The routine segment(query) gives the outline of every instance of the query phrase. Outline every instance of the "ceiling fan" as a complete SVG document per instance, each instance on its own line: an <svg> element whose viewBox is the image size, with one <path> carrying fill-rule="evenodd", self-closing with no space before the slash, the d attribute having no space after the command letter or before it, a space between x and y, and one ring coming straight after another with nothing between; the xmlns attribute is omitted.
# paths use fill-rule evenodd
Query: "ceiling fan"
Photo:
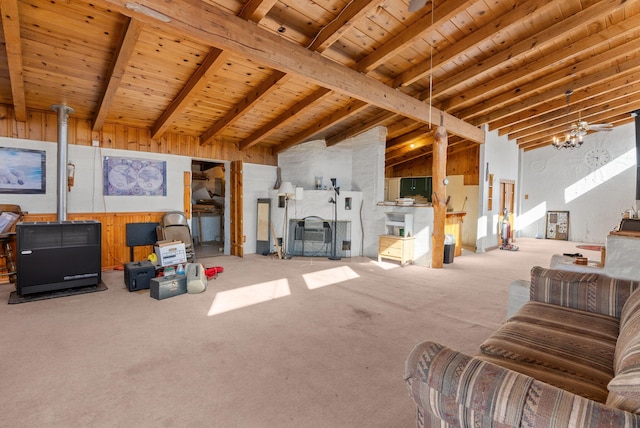
<svg viewBox="0 0 640 428"><path fill-rule="evenodd" d="M578 114L578 120L573 123L569 123L570 105L570 97L574 91L568 89L565 94L567 102L567 117L568 127L566 136L562 138L553 137L552 145L557 148L573 148L582 145L583 137L587 135L589 131L599 132L600 131L611 131L614 125L610 123L591 124L581 119L579 111Z"/></svg>
<svg viewBox="0 0 640 428"><path fill-rule="evenodd" d="M588 131L593 131L597 132L602 131L611 131L614 125L610 123L590 124L587 122L580 119L580 116L577 122L571 124L570 134L577 136L583 136L587 135Z"/></svg>

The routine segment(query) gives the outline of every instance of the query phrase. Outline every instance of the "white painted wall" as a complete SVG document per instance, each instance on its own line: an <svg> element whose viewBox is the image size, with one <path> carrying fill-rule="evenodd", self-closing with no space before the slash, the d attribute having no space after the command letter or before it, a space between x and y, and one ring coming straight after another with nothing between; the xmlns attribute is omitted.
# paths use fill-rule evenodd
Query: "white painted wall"
<svg viewBox="0 0 640 428"><path fill-rule="evenodd" d="M277 171L276 167L256 164L243 163L243 225L245 240L242 251L246 254L251 254L256 252L257 227L257 201L261 198L272 198L271 207L272 223L275 225L279 224L277 213L277 192L273 189L277 176ZM228 214L224 216L228 219Z"/></svg>
<svg viewBox="0 0 640 428"><path fill-rule="evenodd" d="M170 156L152 153L68 145L68 161L75 164L75 184L67 196L67 213L114 212L135 212L183 210L183 171L191 171L191 158L180 156ZM104 156L118 156L130 158L142 158L167 161L167 196L103 196L103 160ZM33 214L57 212L57 143L5 138L0 138L0 146L44 150L46 154L46 194L0 194L0 203L17 204L25 211Z"/></svg>
<svg viewBox="0 0 640 428"><path fill-rule="evenodd" d="M331 186L330 178L335 178L341 190L338 207L338 220L351 220L352 256L362 255L377 258L377 238L384 230L384 212L375 205L383 200L384 188L384 155L386 136L386 128L378 127L332 147L326 147L324 141L314 141L298 145L278 155L278 163L282 171L282 182L287 181L304 188L304 200L292 202L289 218L301 218L307 215L315 215L331 220L333 205L328 203L332 193L328 191L315 191L315 177L319 176L323 177L323 185ZM344 209L344 199L347 195L352 197L352 209L348 211ZM282 231L283 214L278 223Z"/></svg>
<svg viewBox="0 0 640 428"><path fill-rule="evenodd" d="M498 224L500 202L499 198L500 180L510 180L515 182L516 194L519 188L518 175L518 149L516 143L508 140L507 136L499 136L497 132L487 132L485 143L481 145L480 156L480 179L478 207L476 252L482 252L498 246L499 231ZM493 194L494 198L492 210L488 209L487 203L489 184L487 178L488 174L493 174L494 178L493 187ZM468 215L465 224L465 228L472 227L473 216ZM517 199L516 202L515 212L517 213Z"/></svg>
<svg viewBox="0 0 640 428"><path fill-rule="evenodd" d="M353 138L348 141L353 149L353 162L352 169L354 189L362 192L362 203L360 209L363 233L362 238L362 251L360 255L371 257L377 257L378 251L378 235L385 233L385 216L383 208L376 204L384 201L384 181L385 153L387 129L383 127L377 127L359 136Z"/></svg>
<svg viewBox="0 0 640 428"><path fill-rule="evenodd" d="M609 132L594 133L586 136L582 146L573 150L563 149L559 150L548 147L521 153L521 167L520 210L516 225L518 236L531 237L545 237L546 225L546 214L547 210L570 211L569 240L601 244L605 243L608 233L619 224L623 212L635 206L636 155L635 150L635 125L632 123L615 128ZM612 160L604 167L593 169L587 166L584 161L585 153L594 148L603 148L609 151Z"/></svg>
<svg viewBox="0 0 640 428"><path fill-rule="evenodd" d="M244 235L245 233L244 254L256 253L257 219L257 201L261 198L271 198L271 222L275 231L276 238L284 238L285 207L278 207L278 190L274 188L277 177L277 167L245 163L243 167ZM315 190L315 175L306 173L313 168L310 163L305 169L300 169L296 157L303 151L297 150L292 150L281 154L282 182L290 180L295 187L302 187L301 195L303 199L291 199L288 204L287 219L302 219L309 216L317 216L332 221L334 214L334 205L328 202L334 195L333 190ZM337 206L338 210L337 220L346 220L351 221L351 255L359 255L361 251L362 234L360 224L360 207L362 203L362 192L349 190L352 183L344 184L342 180L342 175L337 175L337 183L341 188ZM311 142L312 149L315 153L314 157L321 166L325 158L333 156L337 153L329 150L325 153L317 147L325 142ZM337 152L340 159L351 159L350 153L347 154L344 148L340 148ZM351 198L351 210L345 209L345 198ZM272 241L270 250L275 251L275 246ZM346 162L341 168L347 170ZM330 184L329 177L324 182ZM297 178L298 172L303 177ZM337 172L331 168L332 173Z"/></svg>
<svg viewBox="0 0 640 428"><path fill-rule="evenodd" d="M343 143L327 148L323 140L317 140L294 146L278 155L278 164L281 168L282 182L288 181L305 189L315 189L315 176L323 176L323 184L329 188L331 177L336 178L338 186L345 190L353 190L352 175L352 145Z"/></svg>

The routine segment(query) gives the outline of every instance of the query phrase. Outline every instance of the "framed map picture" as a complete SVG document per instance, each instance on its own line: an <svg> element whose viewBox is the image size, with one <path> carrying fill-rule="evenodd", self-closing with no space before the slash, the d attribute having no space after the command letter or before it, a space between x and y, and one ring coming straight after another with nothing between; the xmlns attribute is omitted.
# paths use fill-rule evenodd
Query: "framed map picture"
<svg viewBox="0 0 640 428"><path fill-rule="evenodd" d="M549 239L564 240L568 240L569 236L569 211L547 211L546 230L546 238Z"/></svg>
<svg viewBox="0 0 640 428"><path fill-rule="evenodd" d="M46 194L46 152L37 150L0 147L0 193L29 194Z"/></svg>
<svg viewBox="0 0 640 428"><path fill-rule="evenodd" d="M166 196L166 161L161 161L108 156L103 157L104 183L104 190L103 194L106 196Z"/></svg>

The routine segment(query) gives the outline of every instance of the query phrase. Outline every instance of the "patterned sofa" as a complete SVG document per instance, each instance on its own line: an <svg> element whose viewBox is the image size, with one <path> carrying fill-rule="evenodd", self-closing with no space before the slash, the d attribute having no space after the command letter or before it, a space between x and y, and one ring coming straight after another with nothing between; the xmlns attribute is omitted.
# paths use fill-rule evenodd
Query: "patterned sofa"
<svg viewBox="0 0 640 428"><path fill-rule="evenodd" d="M580 273L534 267L531 271L530 300L497 331L482 344L476 356L465 355L433 342L426 341L415 346L406 362L405 378L410 395L417 405L417 426L424 427L640 427L640 289L640 282L612 278L596 273Z"/></svg>

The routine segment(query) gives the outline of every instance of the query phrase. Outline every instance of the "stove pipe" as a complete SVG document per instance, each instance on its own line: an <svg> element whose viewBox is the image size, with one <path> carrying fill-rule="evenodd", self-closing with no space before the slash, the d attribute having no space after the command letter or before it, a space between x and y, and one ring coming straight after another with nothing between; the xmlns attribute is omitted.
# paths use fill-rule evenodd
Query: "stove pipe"
<svg viewBox="0 0 640 428"><path fill-rule="evenodd" d="M50 108L58 113L58 139L57 162L57 221L67 221L67 185L68 129L68 115L74 113L74 109L64 105L52 105Z"/></svg>

